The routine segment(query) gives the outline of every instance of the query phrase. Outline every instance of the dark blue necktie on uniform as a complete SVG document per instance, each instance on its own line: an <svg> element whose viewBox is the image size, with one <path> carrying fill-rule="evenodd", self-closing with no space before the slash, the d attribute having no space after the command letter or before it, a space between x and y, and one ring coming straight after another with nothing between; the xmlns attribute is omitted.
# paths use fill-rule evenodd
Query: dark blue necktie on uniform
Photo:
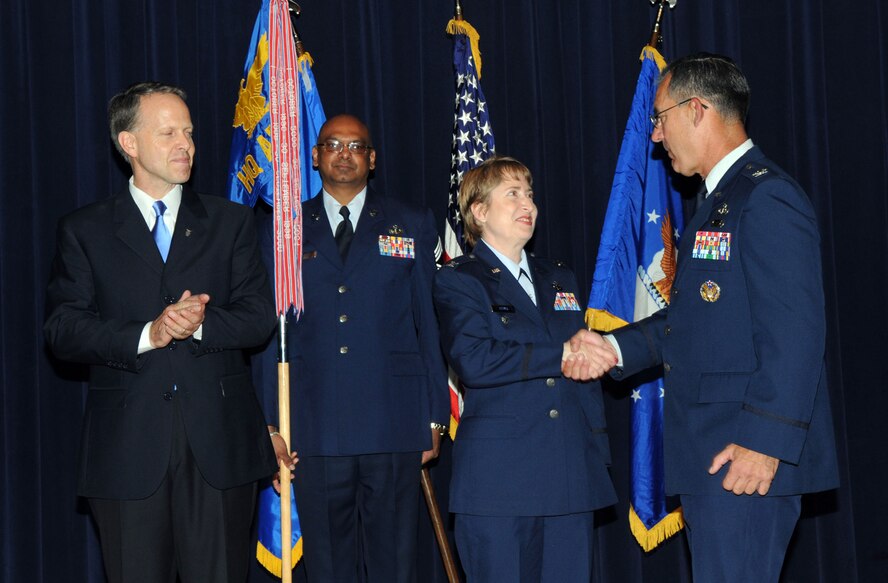
<svg viewBox="0 0 888 583"><path fill-rule="evenodd" d="M705 180L701 184L699 189L696 195L695 208L694 207L695 213L703 205L707 197L708 193Z"/></svg>
<svg viewBox="0 0 888 583"><path fill-rule="evenodd" d="M156 201L153 206L156 216L156 221L152 233L153 237L164 262L166 262L171 243L171 234L163 219L167 207L162 201Z"/></svg>
<svg viewBox="0 0 888 583"><path fill-rule="evenodd" d="M351 241L352 241L354 234L353 226L349 218L350 213L348 207L344 205L340 209L340 215L344 218L337 227L334 237L340 254L343 261L346 259Z"/></svg>

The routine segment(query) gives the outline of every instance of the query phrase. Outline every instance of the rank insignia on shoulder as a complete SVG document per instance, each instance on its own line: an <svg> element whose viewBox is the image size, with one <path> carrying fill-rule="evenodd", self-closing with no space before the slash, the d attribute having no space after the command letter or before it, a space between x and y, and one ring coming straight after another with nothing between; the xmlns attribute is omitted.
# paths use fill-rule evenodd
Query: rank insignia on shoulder
<svg viewBox="0 0 888 583"><path fill-rule="evenodd" d="M414 239L407 237L399 237L380 235L378 243L380 256L384 256L408 259L415 259Z"/></svg>
<svg viewBox="0 0 888 583"><path fill-rule="evenodd" d="M389 234L395 236L402 235L403 233L403 229L399 226L395 224L391 226L388 230Z"/></svg>
<svg viewBox="0 0 888 583"><path fill-rule="evenodd" d="M553 307L555 311L582 311L573 292L568 292L558 291L556 295Z"/></svg>
<svg viewBox="0 0 888 583"><path fill-rule="evenodd" d="M695 238L692 254L692 259L700 259L722 261L728 261L730 257L731 236L731 232L715 231L696 231Z"/></svg>
<svg viewBox="0 0 888 583"><path fill-rule="evenodd" d="M497 274L501 272L500 268L496 267L495 267L490 270L490 272L493 274Z"/></svg>
<svg viewBox="0 0 888 583"><path fill-rule="evenodd" d="M720 293L721 291L719 286L715 281L707 280L700 286L700 294L703 300L710 303L716 302L720 297Z"/></svg>
<svg viewBox="0 0 888 583"><path fill-rule="evenodd" d="M757 178L764 175L768 173L770 171L766 168L761 168L752 173L752 178Z"/></svg>

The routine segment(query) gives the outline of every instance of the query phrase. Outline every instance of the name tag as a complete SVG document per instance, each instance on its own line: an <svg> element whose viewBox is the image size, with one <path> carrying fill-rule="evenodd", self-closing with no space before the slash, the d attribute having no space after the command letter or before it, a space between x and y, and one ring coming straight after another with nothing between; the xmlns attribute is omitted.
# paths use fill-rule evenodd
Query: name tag
<svg viewBox="0 0 888 583"><path fill-rule="evenodd" d="M575 297L574 293L570 292L557 292L555 297L554 306L553 306L556 311L579 311L581 310L580 306Z"/></svg>
<svg viewBox="0 0 888 583"><path fill-rule="evenodd" d="M696 231L695 240L691 258L698 259L724 261L729 261L730 255L731 233L727 232L713 231Z"/></svg>
<svg viewBox="0 0 888 583"><path fill-rule="evenodd" d="M491 307L492 311L498 313L513 313L516 311L514 306L510 305L494 304Z"/></svg>
<svg viewBox="0 0 888 583"><path fill-rule="evenodd" d="M415 259L414 239L407 237L379 235L379 252L381 256L386 256L400 258Z"/></svg>

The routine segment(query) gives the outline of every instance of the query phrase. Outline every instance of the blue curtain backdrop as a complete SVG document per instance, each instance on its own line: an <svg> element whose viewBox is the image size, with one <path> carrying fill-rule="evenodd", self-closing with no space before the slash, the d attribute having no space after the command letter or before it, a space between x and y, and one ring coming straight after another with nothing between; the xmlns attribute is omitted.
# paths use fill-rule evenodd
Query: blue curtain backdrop
<svg viewBox="0 0 888 583"><path fill-rule="evenodd" d="M129 171L112 149L105 120L107 99L129 83L147 79L165 80L185 87L196 126L197 155L192 184L198 191L223 194L237 86L259 1L205 2L178 0L4 0L0 5L0 413L0 558L2 582L103 582L104 577L94 530L84 504L75 497L75 460L84 394L84 369L50 359L42 341L43 301L59 216L124 188ZM839 491L806 498L802 518L784 569L783 582L888 581L888 538L884 534L888 464L884 434L888 403L884 297L888 284L888 128L886 94L888 11L881 0L682 0L664 21L666 59L702 49L729 54L741 64L754 88L748 129L756 142L805 186L819 214L829 321L828 360L843 480ZM647 0L463 0L465 16L480 31L485 89L499 152L513 155L530 165L542 210L534 250L572 264L581 282L590 281L617 153L637 74L640 49L647 40L654 12ZM453 11L451 0L303 0L299 31L315 61L314 71L327 113L352 112L368 122L378 148L375 188L432 207L442 226L447 197L453 97L452 43L443 30ZM689 582L686 548L680 535L644 557L626 527L629 404L627 397L611 386L607 403L619 504L598 516L596 583ZM425 530L419 560L422 581L445 581L431 535ZM444 508L449 467L447 451L434 471Z"/></svg>

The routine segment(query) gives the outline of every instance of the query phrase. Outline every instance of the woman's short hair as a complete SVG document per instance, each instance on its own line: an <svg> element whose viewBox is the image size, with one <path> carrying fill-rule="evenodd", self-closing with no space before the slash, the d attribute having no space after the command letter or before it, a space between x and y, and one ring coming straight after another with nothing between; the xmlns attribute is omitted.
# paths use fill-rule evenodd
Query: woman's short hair
<svg viewBox="0 0 888 583"><path fill-rule="evenodd" d="M532 187L532 176L530 171L524 164L513 158L505 156L495 156L488 159L464 174L458 195L459 209L463 220L464 240L473 247L482 235L481 225L476 221L471 209L475 203L488 204L490 194L505 178L524 178Z"/></svg>

